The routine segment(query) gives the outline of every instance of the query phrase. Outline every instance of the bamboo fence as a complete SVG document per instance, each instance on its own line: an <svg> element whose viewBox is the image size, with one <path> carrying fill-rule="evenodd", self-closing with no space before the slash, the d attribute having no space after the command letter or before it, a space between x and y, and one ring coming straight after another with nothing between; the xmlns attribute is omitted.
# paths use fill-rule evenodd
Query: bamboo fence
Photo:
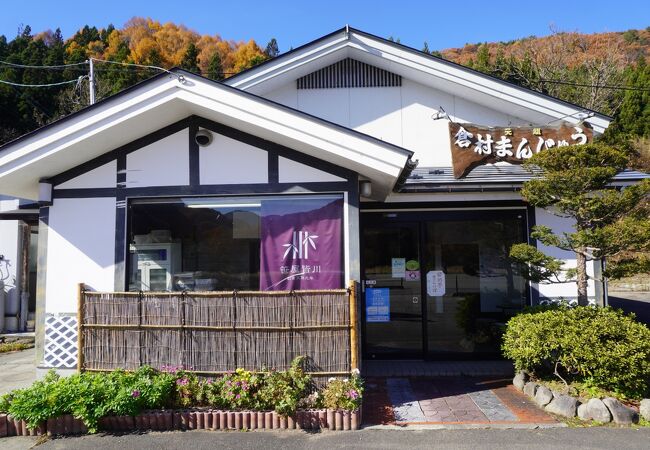
<svg viewBox="0 0 650 450"><path fill-rule="evenodd" d="M78 370L83 371L110 371L118 368L132 370L146 364L159 369L163 366L181 366L200 375L218 375L240 368L255 371L271 368L285 371L296 356L308 356L308 371L315 377L345 375L358 366L358 343L357 284L352 282L349 289L278 292L92 292L79 287Z"/></svg>

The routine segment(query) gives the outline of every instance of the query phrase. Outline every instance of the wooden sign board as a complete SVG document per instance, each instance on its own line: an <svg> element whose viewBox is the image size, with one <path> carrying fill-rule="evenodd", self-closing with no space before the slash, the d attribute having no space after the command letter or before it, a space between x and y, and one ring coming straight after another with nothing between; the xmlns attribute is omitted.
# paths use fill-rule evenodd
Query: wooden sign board
<svg viewBox="0 0 650 450"><path fill-rule="evenodd" d="M449 122L449 128L454 178L461 178L465 176L473 169L478 166L499 161L504 161L514 164L521 164L534 154L549 148L573 145L581 145L593 141L593 131L587 123L576 125L564 123L556 127L514 127L494 128L469 124L461 124Z"/></svg>

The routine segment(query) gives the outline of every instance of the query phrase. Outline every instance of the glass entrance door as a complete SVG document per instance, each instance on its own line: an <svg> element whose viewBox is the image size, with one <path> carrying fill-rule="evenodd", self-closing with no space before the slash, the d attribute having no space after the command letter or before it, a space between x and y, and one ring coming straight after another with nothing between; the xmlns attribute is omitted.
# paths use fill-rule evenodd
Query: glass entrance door
<svg viewBox="0 0 650 450"><path fill-rule="evenodd" d="M429 357L438 358L461 357L465 355L499 355L501 334L506 321L526 304L526 284L517 267L508 255L511 245L525 240L522 216L500 214L492 217L474 218L470 220L445 220L429 221L423 224L425 240L423 263L425 276L437 277L432 286L427 283L426 296L427 328L427 348Z"/></svg>
<svg viewBox="0 0 650 450"><path fill-rule="evenodd" d="M363 290L365 326L365 355L369 358L411 357L421 358L423 354L423 308L421 299L422 289L420 272L419 231L419 223L391 223L389 224L368 224L363 229Z"/></svg>
<svg viewBox="0 0 650 450"><path fill-rule="evenodd" d="M361 228L364 337L364 357L392 359L403 358L450 359L491 358L500 356L500 342L504 324L528 303L528 287L518 267L509 257L510 246L527 240L525 215L519 210L491 210L486 211L415 211L362 214Z"/></svg>

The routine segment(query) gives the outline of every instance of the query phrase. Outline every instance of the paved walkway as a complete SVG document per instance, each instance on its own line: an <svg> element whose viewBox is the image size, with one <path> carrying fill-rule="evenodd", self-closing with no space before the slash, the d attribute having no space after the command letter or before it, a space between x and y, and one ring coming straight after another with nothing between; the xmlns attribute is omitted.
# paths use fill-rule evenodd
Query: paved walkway
<svg viewBox="0 0 650 450"><path fill-rule="evenodd" d="M31 385L36 379L35 348L20 351L0 354L0 394L6 393L14 389L23 388Z"/></svg>
<svg viewBox="0 0 650 450"><path fill-rule="evenodd" d="M480 377L373 377L366 380L366 393L363 408L364 426L385 425L434 425L457 426L477 425L486 426L556 426L561 424L540 409L512 386L510 378Z"/></svg>

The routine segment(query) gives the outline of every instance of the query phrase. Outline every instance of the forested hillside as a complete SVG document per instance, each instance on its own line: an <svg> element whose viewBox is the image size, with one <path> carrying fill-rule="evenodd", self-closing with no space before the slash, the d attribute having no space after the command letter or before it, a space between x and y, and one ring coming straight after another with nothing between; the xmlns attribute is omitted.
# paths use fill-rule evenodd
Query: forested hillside
<svg viewBox="0 0 650 450"><path fill-rule="evenodd" d="M217 80L257 64L277 54L277 45L273 39L264 51L255 41L241 42L228 41L217 35L201 35L183 26L141 18L133 18L119 30L111 25L105 28L86 26L65 41L59 30L35 33L26 25L15 38L0 37L0 80L23 84L53 84L75 79L88 74L88 66L84 62L90 57L101 60L95 64L97 95L98 100L161 72L154 69L124 65L116 62L169 68L178 66ZM7 141L88 105L88 88L86 78L79 83L48 87L32 88L0 84L0 143ZM75 66L42 68L24 68L19 65L38 66L60 66L79 63Z"/></svg>
<svg viewBox="0 0 650 450"><path fill-rule="evenodd" d="M254 41L238 42L227 40L218 35L201 35L184 26L141 18L133 18L121 28L85 26L66 41L58 30L35 33L26 25L15 37L0 36L0 143L5 142L88 105L88 81L84 77L88 72L87 58L95 59L97 98L101 99L154 75L160 70L140 66L172 67L179 66L217 81L278 55L279 51L275 38L262 47ZM421 50L492 75L616 117L614 125L610 127L608 138L614 140L631 137L642 154L647 153L650 136L650 67L647 63L650 53L650 27L644 30L631 30L616 33L582 34L575 32L554 32L542 38L530 37L509 42L469 44L459 49L430 51L427 43ZM56 84L71 81L67 84L36 88L3 84L2 81L30 85ZM37 68L23 66L49 66Z"/></svg>

